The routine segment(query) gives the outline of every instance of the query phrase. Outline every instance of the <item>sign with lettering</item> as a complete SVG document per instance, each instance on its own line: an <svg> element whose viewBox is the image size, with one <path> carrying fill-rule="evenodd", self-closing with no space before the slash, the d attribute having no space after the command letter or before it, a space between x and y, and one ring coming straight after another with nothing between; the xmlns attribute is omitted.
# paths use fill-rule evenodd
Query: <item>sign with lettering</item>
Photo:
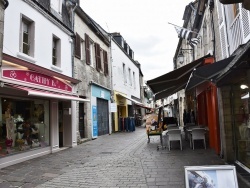
<svg viewBox="0 0 250 188"><path fill-rule="evenodd" d="M2 77L5 78L23 82L26 83L42 86L46 86L47 87L56 89L69 92L72 92L72 87L69 85L60 80L53 77L49 76L39 73L33 71L25 70L2 70Z"/></svg>

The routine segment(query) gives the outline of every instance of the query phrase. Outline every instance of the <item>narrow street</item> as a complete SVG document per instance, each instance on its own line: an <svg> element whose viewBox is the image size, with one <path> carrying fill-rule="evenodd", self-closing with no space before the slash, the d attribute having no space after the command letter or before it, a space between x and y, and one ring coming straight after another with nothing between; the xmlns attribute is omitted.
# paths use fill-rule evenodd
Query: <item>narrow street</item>
<svg viewBox="0 0 250 188"><path fill-rule="evenodd" d="M185 187L184 166L203 165L215 165L224 164L222 160L210 149L203 149L202 146L197 146L197 149L193 150L189 148L189 143L185 140L182 152L177 144L173 144L173 148L170 152L168 149L161 149L157 152L157 146L161 140L157 137L151 137L151 142L147 144L147 137L145 132L145 128L137 127L135 132L121 132L102 136L97 139L83 143L74 148L66 149L57 153L51 154L8 167L0 170L0 188L11 187L18 187L22 188L29 187L48 188L61 187L84 187L88 188L95 187L145 187L154 188L159 187L178 188Z"/></svg>

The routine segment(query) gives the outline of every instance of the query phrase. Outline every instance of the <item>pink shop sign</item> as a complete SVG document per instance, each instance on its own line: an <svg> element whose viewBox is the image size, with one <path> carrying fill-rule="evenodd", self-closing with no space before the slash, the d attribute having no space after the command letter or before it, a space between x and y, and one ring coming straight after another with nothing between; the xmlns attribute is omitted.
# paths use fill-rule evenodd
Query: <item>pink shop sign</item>
<svg viewBox="0 0 250 188"><path fill-rule="evenodd" d="M46 75L31 71L23 70L3 70L2 73L2 77L5 78L23 82L26 83L33 84L41 86L45 86L51 88L57 89L69 92L72 92L72 87L69 85L58 79Z"/></svg>

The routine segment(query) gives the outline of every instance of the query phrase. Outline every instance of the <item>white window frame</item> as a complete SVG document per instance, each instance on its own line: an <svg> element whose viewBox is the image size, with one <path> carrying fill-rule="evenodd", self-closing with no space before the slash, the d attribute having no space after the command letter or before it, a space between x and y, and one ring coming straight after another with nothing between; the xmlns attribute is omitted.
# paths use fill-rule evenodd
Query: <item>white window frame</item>
<svg viewBox="0 0 250 188"><path fill-rule="evenodd" d="M133 70L133 79L134 89L136 89L136 85L135 76L135 72Z"/></svg>
<svg viewBox="0 0 250 188"><path fill-rule="evenodd" d="M124 82L126 85L127 82L126 69L125 63L123 63L123 74Z"/></svg>
<svg viewBox="0 0 250 188"><path fill-rule="evenodd" d="M35 36L35 22L29 18L23 15L21 15L20 30L20 39L19 52L28 56L33 57L34 57ZM28 31L27 32L28 42L27 40L28 50L26 53L23 48L24 42L24 34L23 36L24 30Z"/></svg>
<svg viewBox="0 0 250 188"><path fill-rule="evenodd" d="M128 73L129 79L129 83L132 87L132 81L131 74L131 70L132 69L128 68Z"/></svg>
<svg viewBox="0 0 250 188"><path fill-rule="evenodd" d="M53 35L52 40L52 65L57 67L61 67L61 42L60 38L56 37L58 36ZM53 59L56 58L56 63L53 63ZM55 53L55 58L54 55L54 51Z"/></svg>

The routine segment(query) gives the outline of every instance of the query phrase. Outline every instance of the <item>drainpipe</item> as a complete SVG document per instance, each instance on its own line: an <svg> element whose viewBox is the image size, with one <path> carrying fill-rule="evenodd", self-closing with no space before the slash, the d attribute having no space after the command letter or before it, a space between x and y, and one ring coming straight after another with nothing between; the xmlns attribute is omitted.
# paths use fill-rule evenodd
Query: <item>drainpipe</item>
<svg viewBox="0 0 250 188"><path fill-rule="evenodd" d="M72 76L74 79L74 39L73 41L74 35L74 12L77 7L78 4L71 1L72 0L67 0L66 2L66 6L69 12L70 10L71 12L71 30L73 31L73 35L71 37L71 53L72 69Z"/></svg>
<svg viewBox="0 0 250 188"><path fill-rule="evenodd" d="M72 61L72 77L74 78L75 77L74 74L74 43L72 39L71 47ZM72 30L74 34L74 12L78 4L76 3L73 9L72 10L71 14L72 20Z"/></svg>

